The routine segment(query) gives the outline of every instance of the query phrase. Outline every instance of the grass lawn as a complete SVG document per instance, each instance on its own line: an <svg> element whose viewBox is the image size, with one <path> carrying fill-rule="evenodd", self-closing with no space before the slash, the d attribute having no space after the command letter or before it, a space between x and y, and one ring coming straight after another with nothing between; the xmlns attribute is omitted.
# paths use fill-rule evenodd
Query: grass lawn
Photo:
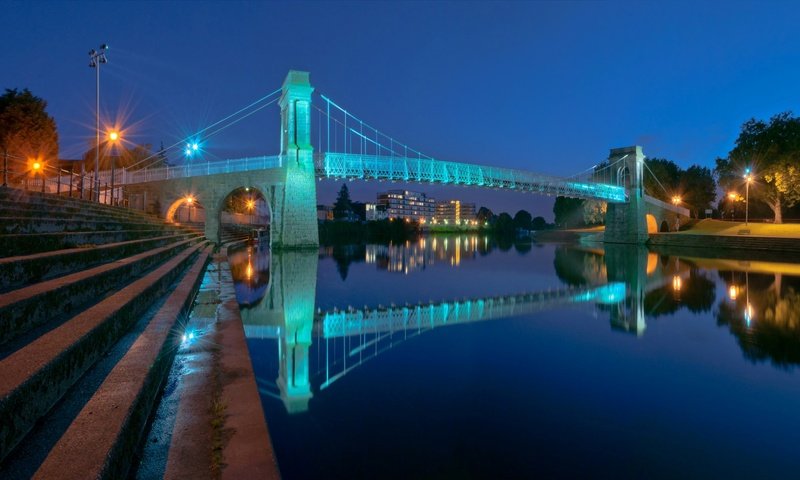
<svg viewBox="0 0 800 480"><path fill-rule="evenodd" d="M756 223L750 222L746 226L744 222L733 222L707 219L701 220L690 229L679 232L679 234L722 235L726 235L739 236L741 230L749 230L749 233L744 235L772 237L800 238L800 224L786 224Z"/></svg>

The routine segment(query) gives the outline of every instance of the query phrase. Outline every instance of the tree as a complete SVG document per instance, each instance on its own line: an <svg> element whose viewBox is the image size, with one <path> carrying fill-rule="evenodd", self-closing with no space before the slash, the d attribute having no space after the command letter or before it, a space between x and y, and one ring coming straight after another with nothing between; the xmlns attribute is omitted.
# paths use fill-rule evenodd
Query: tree
<svg viewBox="0 0 800 480"><path fill-rule="evenodd" d="M511 216L507 213L503 212L498 216L494 226L495 232L499 234L504 235L513 234L515 230L514 222Z"/></svg>
<svg viewBox="0 0 800 480"><path fill-rule="evenodd" d="M56 162L58 158L58 137L56 124L53 118L45 111L47 104L43 99L35 96L26 88L20 92L16 89L6 89L5 93L0 98L0 149L3 155L9 158L15 163L23 162L27 171L27 159L38 159L43 162Z"/></svg>
<svg viewBox="0 0 800 480"><path fill-rule="evenodd" d="M553 209L555 216L555 223L562 227L566 227L570 225L575 226L583 226L583 208L584 200L560 196L558 196L555 201Z"/></svg>
<svg viewBox="0 0 800 480"><path fill-rule="evenodd" d="M673 196L680 193L678 189L681 176L681 170L679 166L672 161L662 158L652 158L644 160L646 165L643 182L645 192L651 196L666 202L670 202Z"/></svg>
<svg viewBox="0 0 800 480"><path fill-rule="evenodd" d="M543 230L547 228L547 223L544 217L538 216L532 219L531 226L532 230Z"/></svg>
<svg viewBox="0 0 800 480"><path fill-rule="evenodd" d="M482 226L488 222L492 222L494 215L492 211L486 207L481 206L476 215L478 221Z"/></svg>
<svg viewBox="0 0 800 480"><path fill-rule="evenodd" d="M794 117L788 111L773 116L768 123L761 120L751 119L743 124L734 149L729 152L728 158L718 159L715 171L723 188L728 191L734 190L745 191L744 176L747 168L752 169L753 181L750 186L750 200L764 202L772 210L775 223L782 223L783 208L793 206L800 201L800 118Z"/></svg>
<svg viewBox="0 0 800 480"><path fill-rule="evenodd" d="M585 200L583 206L583 222L587 225L600 225L604 223L605 219L605 214L607 210L607 203L599 200Z"/></svg>
<svg viewBox="0 0 800 480"><path fill-rule="evenodd" d="M702 211L711 207L712 202L716 199L716 183L710 169L696 165L692 165L687 170L680 172L680 190L682 192L682 203L693 212L695 217L699 218Z"/></svg>
<svg viewBox="0 0 800 480"><path fill-rule="evenodd" d="M514 225L516 229L529 230L531 229L532 215L528 212L524 210L519 210L515 215L513 219Z"/></svg>
<svg viewBox="0 0 800 480"><path fill-rule="evenodd" d="M138 169L156 166L162 166L158 157L154 157L149 144L137 145L130 147L120 144L111 145L105 142L100 145L99 165L101 170L110 169L112 165L112 157L114 168L123 168ZM93 145L83 156L84 163L93 169L95 154L95 148Z"/></svg>
<svg viewBox="0 0 800 480"><path fill-rule="evenodd" d="M157 166L160 167L168 167L169 163L165 147L164 149L163 141L160 142L160 147L158 153L158 159Z"/></svg>
<svg viewBox="0 0 800 480"><path fill-rule="evenodd" d="M342 184L333 208L334 218L338 220L340 219L349 220L353 215L353 208L349 193L349 190L346 184Z"/></svg>

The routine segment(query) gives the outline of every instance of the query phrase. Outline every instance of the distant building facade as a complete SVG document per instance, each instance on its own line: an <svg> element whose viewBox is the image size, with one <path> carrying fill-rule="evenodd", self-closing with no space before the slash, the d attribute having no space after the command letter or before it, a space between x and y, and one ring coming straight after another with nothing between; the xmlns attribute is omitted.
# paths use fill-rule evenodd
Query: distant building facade
<svg viewBox="0 0 800 480"><path fill-rule="evenodd" d="M317 217L318 221L326 221L334 219L333 210L332 206L321 205L317 205Z"/></svg>
<svg viewBox="0 0 800 480"><path fill-rule="evenodd" d="M473 221L476 217L476 208L474 203L463 203L459 200L451 200L447 201L441 201L436 203L435 219L437 223L442 223L446 221L448 223L458 224L464 221Z"/></svg>
<svg viewBox="0 0 800 480"><path fill-rule="evenodd" d="M386 205L384 205L373 203L365 203L365 220L370 221L384 220L388 218L388 214L386 209Z"/></svg>
<svg viewBox="0 0 800 480"><path fill-rule="evenodd" d="M386 212L387 218L394 219L406 219L416 221L429 221L435 216L436 208L435 199L429 197L423 193L404 190L392 190L378 195L378 206L383 206Z"/></svg>

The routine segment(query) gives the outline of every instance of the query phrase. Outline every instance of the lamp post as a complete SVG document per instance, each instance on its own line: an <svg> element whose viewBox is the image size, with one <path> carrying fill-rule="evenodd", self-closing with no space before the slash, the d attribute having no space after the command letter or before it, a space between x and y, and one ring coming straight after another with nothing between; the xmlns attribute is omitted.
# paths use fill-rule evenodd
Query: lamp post
<svg viewBox="0 0 800 480"><path fill-rule="evenodd" d="M99 159L100 137L100 131L99 120L100 114L99 110L100 96L100 64L107 63L106 52L109 48L107 44L102 44L97 51L93 49L89 52L90 61L89 66L96 69L96 144L95 161L94 184L94 201L99 202Z"/></svg>
<svg viewBox="0 0 800 480"><path fill-rule="evenodd" d="M671 198L673 204L677 207L681 202L681 197L677 195L676 195ZM679 218L680 218L676 213L676 219L675 232L679 231L680 227L680 222Z"/></svg>
<svg viewBox="0 0 800 480"><path fill-rule="evenodd" d="M44 179L45 181L44 175L42 169L42 165L39 161L35 161L32 165L33 173L35 179L37 174L41 173L42 182L42 186L41 191L43 194L45 192Z"/></svg>
<svg viewBox="0 0 800 480"><path fill-rule="evenodd" d="M120 137L120 133L114 130L111 130L108 135L108 140L110 143L111 177L111 194L109 203L112 205L114 204L114 192L115 184L114 177L115 169L114 146L119 138Z"/></svg>
<svg viewBox="0 0 800 480"><path fill-rule="evenodd" d="M731 221L735 221L735 208L736 204L735 203L737 199L738 195L736 192L732 192L728 194L728 197L731 202L732 207L731 214Z"/></svg>
<svg viewBox="0 0 800 480"><path fill-rule="evenodd" d="M187 223L191 223L191 211L193 206L194 200L194 198L190 195L186 197L186 202L188 206L188 218Z"/></svg>
<svg viewBox="0 0 800 480"><path fill-rule="evenodd" d="M744 177L746 181L746 219L745 224L748 225L749 217L749 186L752 181L752 177L750 168L748 166L745 170L745 174Z"/></svg>

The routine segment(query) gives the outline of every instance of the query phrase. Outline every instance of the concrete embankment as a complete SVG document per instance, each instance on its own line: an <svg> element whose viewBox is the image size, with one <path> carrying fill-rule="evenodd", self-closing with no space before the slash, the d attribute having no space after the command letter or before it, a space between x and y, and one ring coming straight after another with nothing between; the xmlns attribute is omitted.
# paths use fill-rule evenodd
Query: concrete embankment
<svg viewBox="0 0 800 480"><path fill-rule="evenodd" d="M775 258L776 255L796 258L800 257L800 239L781 237L770 237L746 235L735 236L729 235L692 234L687 232L679 233L664 233L651 235L648 245L652 250L661 251L679 249L683 252L693 252L700 256L706 257L731 258L731 256L753 258Z"/></svg>
<svg viewBox="0 0 800 480"><path fill-rule="evenodd" d="M185 328L195 334L195 340L179 351L168 380L169 387L162 398L146 443L136 477L177 479L224 478L239 480L244 478L279 479L280 475L274 455L248 350L227 256L227 248L215 254L205 273L198 295Z"/></svg>

